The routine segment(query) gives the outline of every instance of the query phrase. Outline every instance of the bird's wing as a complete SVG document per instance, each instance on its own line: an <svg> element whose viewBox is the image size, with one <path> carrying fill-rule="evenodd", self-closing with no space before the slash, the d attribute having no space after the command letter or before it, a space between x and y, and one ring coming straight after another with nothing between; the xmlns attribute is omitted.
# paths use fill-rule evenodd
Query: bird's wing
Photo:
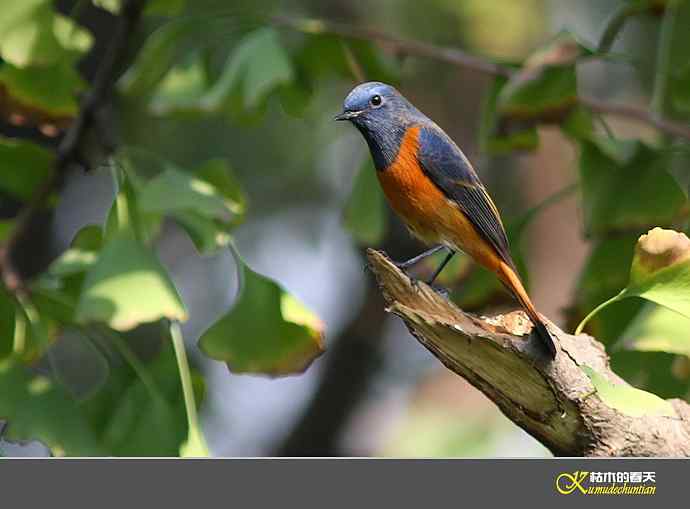
<svg viewBox="0 0 690 509"><path fill-rule="evenodd" d="M459 148L444 134L436 131L436 129L426 127L421 130L419 141L418 161L423 170L436 186L440 188L446 197L454 201L470 221L481 236L493 246L502 260L514 269L514 263L511 257L507 237L497 209L471 165Z"/></svg>

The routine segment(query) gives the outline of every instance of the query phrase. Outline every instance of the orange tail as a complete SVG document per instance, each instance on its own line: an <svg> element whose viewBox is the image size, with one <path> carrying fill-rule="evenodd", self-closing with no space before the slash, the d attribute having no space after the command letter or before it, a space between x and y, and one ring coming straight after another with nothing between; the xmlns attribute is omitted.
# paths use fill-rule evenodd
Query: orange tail
<svg viewBox="0 0 690 509"><path fill-rule="evenodd" d="M556 347L553 339L546 326L534 307L519 277L513 269L507 264L501 261L498 270L498 276L520 303L526 313L530 318L534 326L534 330L539 338L547 349L552 359L556 357Z"/></svg>

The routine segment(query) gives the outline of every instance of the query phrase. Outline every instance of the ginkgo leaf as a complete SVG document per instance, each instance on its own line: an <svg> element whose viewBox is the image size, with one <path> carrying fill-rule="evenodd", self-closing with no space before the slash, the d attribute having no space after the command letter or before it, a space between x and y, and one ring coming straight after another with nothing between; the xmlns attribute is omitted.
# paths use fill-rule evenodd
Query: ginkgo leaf
<svg viewBox="0 0 690 509"><path fill-rule="evenodd" d="M616 295L596 307L577 327L576 333L580 332L589 319L608 305L628 297L640 297L664 306L690 319L690 239L683 233L656 227L640 237L636 245L631 267L628 285Z"/></svg>
<svg viewBox="0 0 690 509"><path fill-rule="evenodd" d="M143 323L155 321L162 318L183 321L187 319L187 313L180 297L167 272L152 251L144 246L127 232L120 232L108 241L100 253L96 262L87 274L76 311L76 320L81 323L102 322L117 330L127 330Z"/></svg>
<svg viewBox="0 0 690 509"><path fill-rule="evenodd" d="M647 352L651 351L666 352L690 356L690 320L669 308L649 302L633 320L623 333L620 340L620 344L627 349Z"/></svg>
<svg viewBox="0 0 690 509"><path fill-rule="evenodd" d="M202 334L199 343L201 350L211 358L226 362L231 372L260 374L279 376L301 373L324 351L323 338L323 325L316 315L274 281L251 270L237 254L236 258L242 277L242 285L237 301L232 305L231 309Z"/></svg>
<svg viewBox="0 0 690 509"><path fill-rule="evenodd" d="M583 366L582 369L590 379L599 397L607 406L627 415L634 417L641 417L646 415L653 416L667 416L671 417L676 416L675 410L669 402L651 393L636 388L626 384L614 384L603 376L588 366Z"/></svg>

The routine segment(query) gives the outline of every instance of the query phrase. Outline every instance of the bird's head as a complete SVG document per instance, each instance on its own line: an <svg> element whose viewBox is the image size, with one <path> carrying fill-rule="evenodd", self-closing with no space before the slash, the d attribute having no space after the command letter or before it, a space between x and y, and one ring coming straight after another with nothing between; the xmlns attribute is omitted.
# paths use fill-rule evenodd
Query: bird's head
<svg viewBox="0 0 690 509"><path fill-rule="evenodd" d="M359 127L391 126L404 120L416 110L394 87L380 82L365 82L355 87L346 97L343 106L343 112L335 117L335 120L347 120Z"/></svg>
<svg viewBox="0 0 690 509"><path fill-rule="evenodd" d="M377 167L381 169L391 162L397 153L399 145L407 127L423 121L423 115L392 86L379 82L365 82L355 87L347 96L344 101L342 113L336 116L334 120L347 120L354 124L362 134L369 145Z"/></svg>

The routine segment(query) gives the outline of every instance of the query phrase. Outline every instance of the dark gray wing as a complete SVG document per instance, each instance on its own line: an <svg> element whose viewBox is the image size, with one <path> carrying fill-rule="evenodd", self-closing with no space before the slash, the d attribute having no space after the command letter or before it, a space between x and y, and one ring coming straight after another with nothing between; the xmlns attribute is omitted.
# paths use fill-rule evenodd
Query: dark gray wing
<svg viewBox="0 0 690 509"><path fill-rule="evenodd" d="M469 162L457 146L443 134L432 128L426 127L420 131L418 159L423 171L448 198L456 202L481 236L491 244L504 262L514 268L505 231L497 209Z"/></svg>

